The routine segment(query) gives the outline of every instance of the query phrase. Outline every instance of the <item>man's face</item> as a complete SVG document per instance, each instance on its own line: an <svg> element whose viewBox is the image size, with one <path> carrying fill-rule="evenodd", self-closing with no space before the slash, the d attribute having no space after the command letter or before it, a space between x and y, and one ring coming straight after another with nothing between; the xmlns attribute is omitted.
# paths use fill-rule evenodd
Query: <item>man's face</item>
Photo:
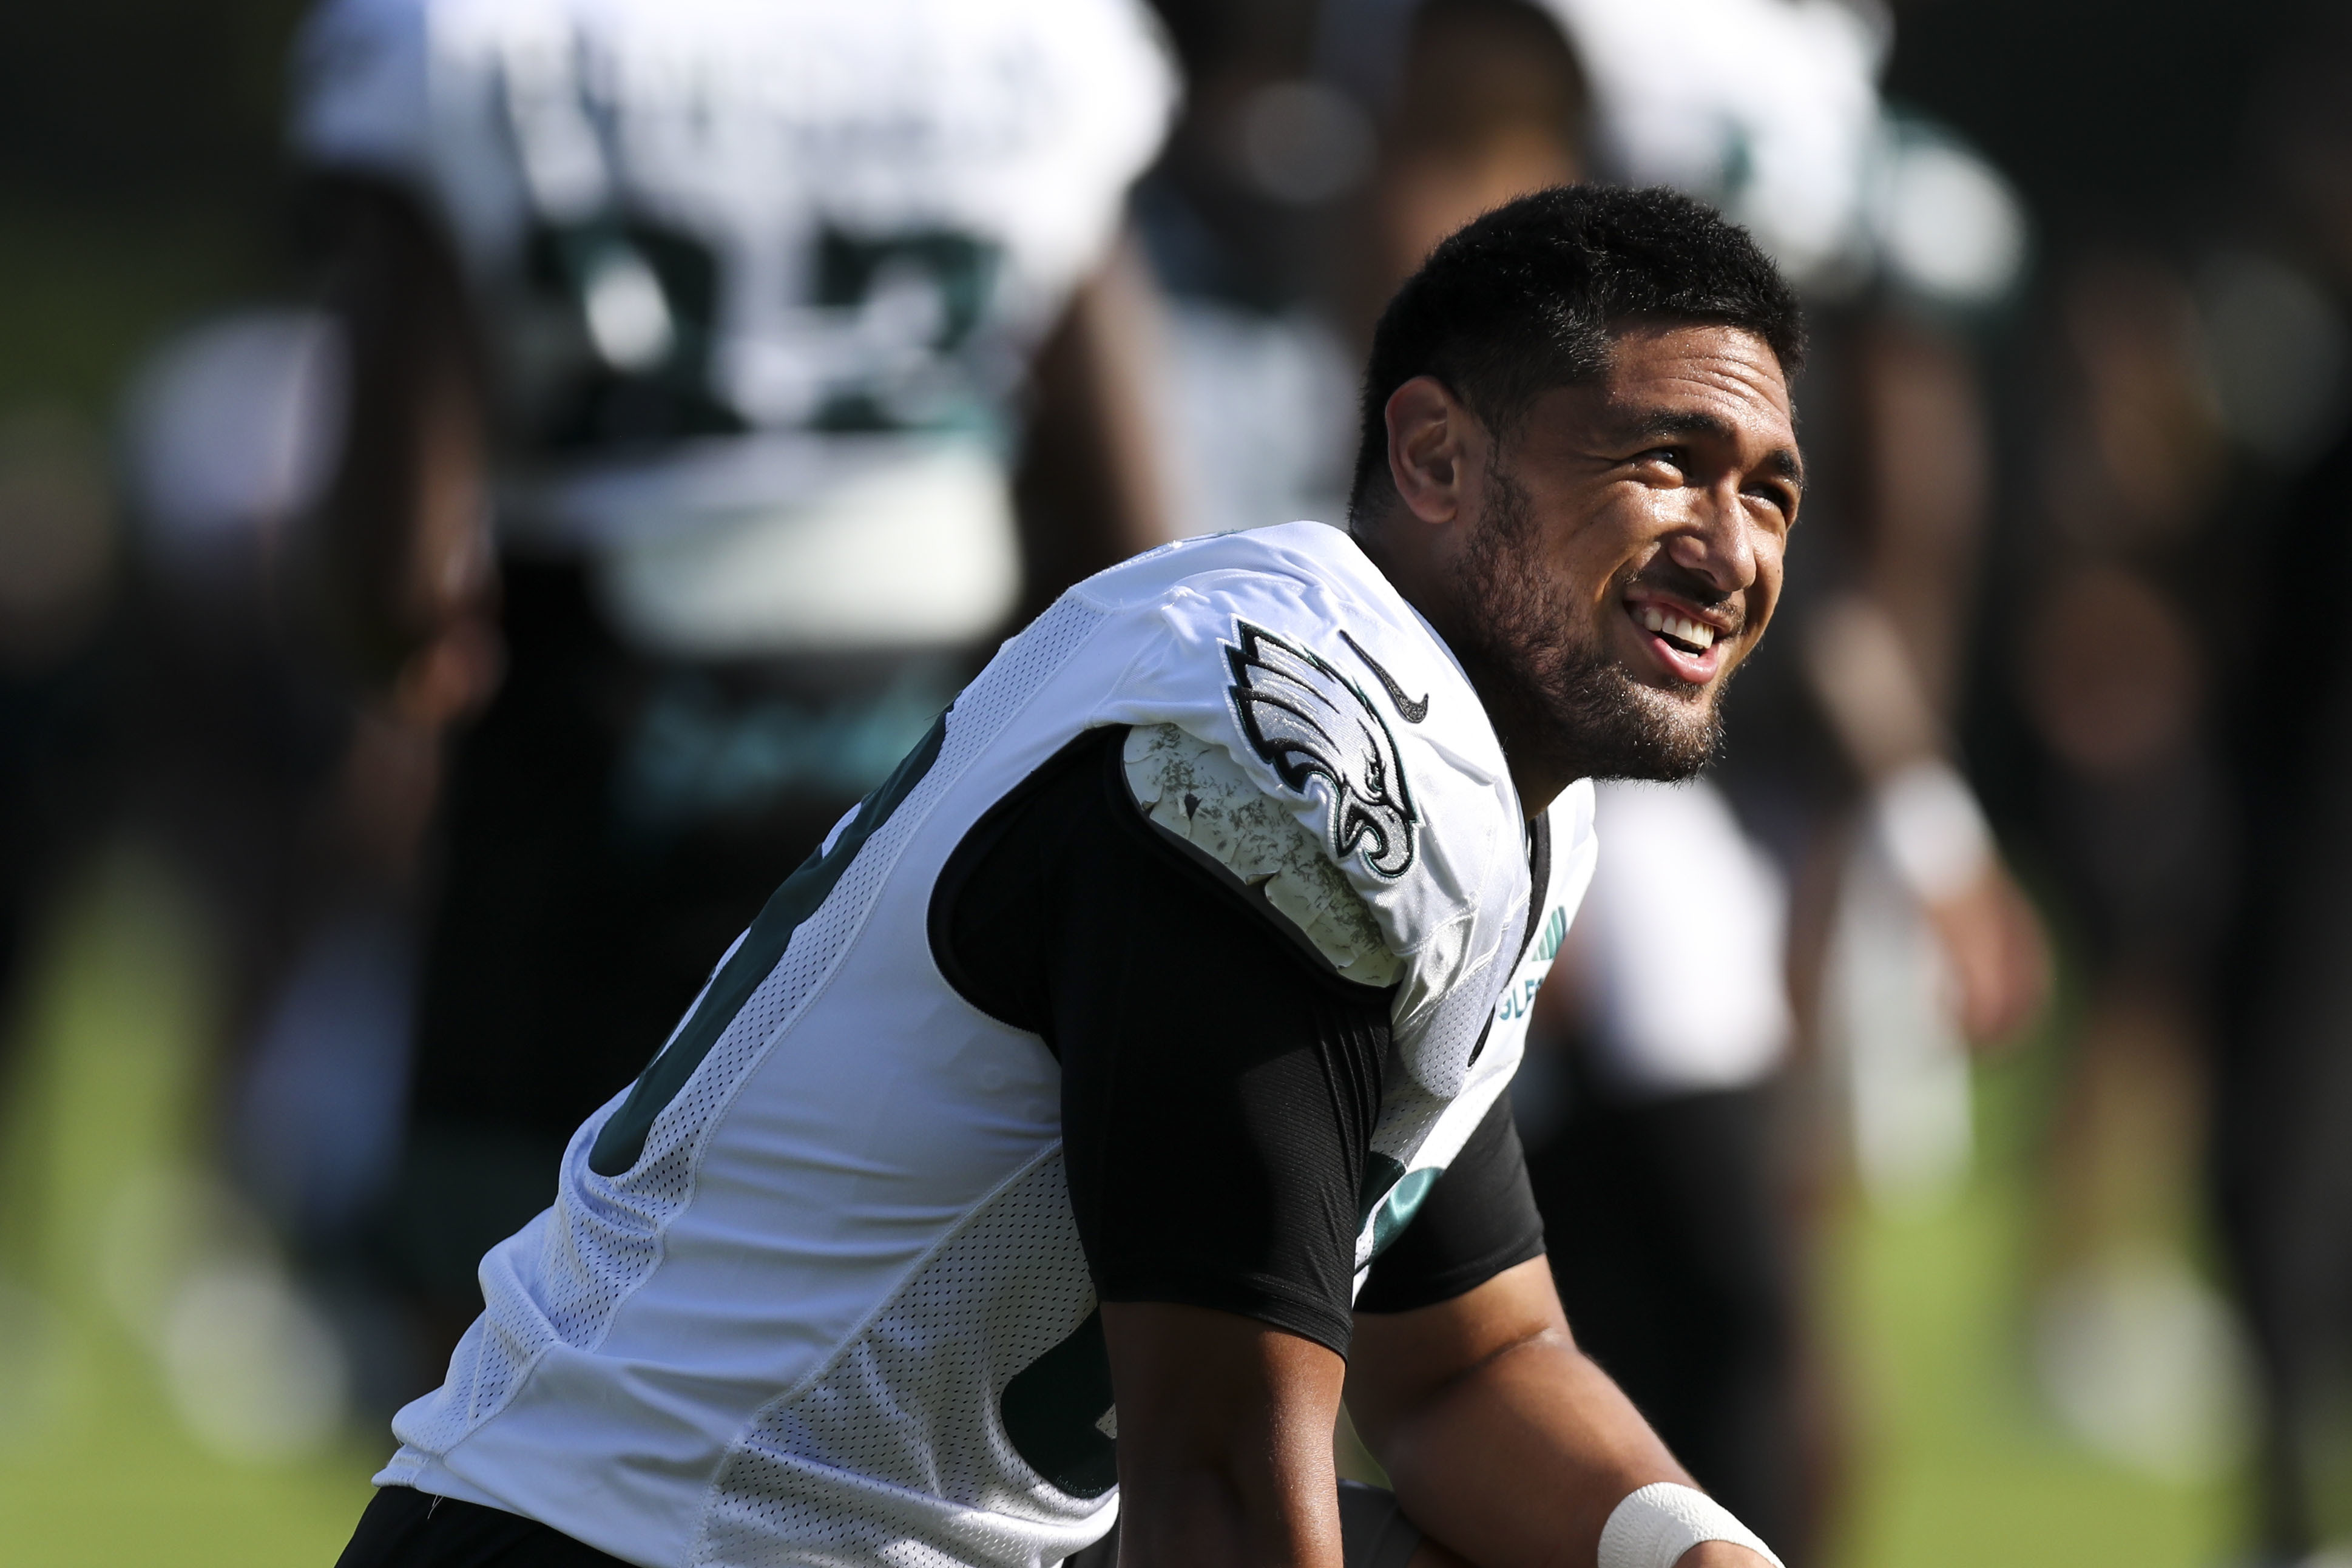
<svg viewBox="0 0 2352 1568"><path fill-rule="evenodd" d="M1612 368L1599 383L1544 393L1504 441L1486 444L1482 473L1465 476L1458 628L1464 657L1499 700L1507 745L1551 757L1572 774L1678 779L1704 767L1716 746L1721 690L1764 631L1780 593L1783 552L1802 490L1787 384L1772 350L1751 333L1722 326L1634 326L1614 338Z"/></svg>

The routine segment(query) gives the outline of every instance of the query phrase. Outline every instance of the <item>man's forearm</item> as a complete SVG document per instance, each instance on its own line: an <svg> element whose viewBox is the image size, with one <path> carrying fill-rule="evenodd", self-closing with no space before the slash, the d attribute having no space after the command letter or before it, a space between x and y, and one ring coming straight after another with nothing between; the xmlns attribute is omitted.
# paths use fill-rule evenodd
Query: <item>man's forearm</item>
<svg viewBox="0 0 2352 1568"><path fill-rule="evenodd" d="M1600 1534L1617 1501L1643 1485L1663 1480L1689 1484L1689 1478L1613 1383L1562 1333L1547 1332L1504 1351L1444 1385L1410 1411L1358 1415L1388 1470L1405 1511L1422 1528L1484 1568L1586 1567L1594 1563Z"/></svg>
<svg viewBox="0 0 2352 1568"><path fill-rule="evenodd" d="M1412 1311L1359 1314L1347 1387L1349 1409L1369 1446L1388 1468L1404 1512L1423 1531L1480 1568L1594 1568L1603 1528L1633 1492L1659 1481L1687 1488L1691 1479L1615 1384L1575 1347L1544 1259L1538 1258L1514 1267L1458 1299ZM1707 1541L1683 1552L1675 1568L1759 1568L1769 1559L1722 1541Z"/></svg>
<svg viewBox="0 0 2352 1568"><path fill-rule="evenodd" d="M1237 1568L1339 1568L1341 1557L1335 1506L1336 1484L1327 1474L1319 1484L1296 1477L1281 1485L1265 1466L1159 1466L1148 1476L1122 1482L1119 1568L1186 1568L1203 1563L1231 1564Z"/></svg>

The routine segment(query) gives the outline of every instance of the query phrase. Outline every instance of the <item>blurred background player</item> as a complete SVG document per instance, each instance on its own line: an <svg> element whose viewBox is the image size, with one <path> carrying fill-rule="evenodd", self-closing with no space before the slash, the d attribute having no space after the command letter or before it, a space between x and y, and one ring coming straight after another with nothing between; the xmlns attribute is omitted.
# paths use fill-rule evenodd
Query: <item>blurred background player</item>
<svg viewBox="0 0 2352 1568"><path fill-rule="evenodd" d="M222 1127L223 1186L187 1173L196 1202L217 1216L203 1244L237 1254L284 1252L293 1270L257 1269L275 1308L338 1344L347 1394L363 1409L398 1397L411 1376L405 1334L376 1280L367 1232L398 1163L410 1045L419 851L438 784L439 719L385 691L355 692L318 660L315 642L287 616L288 569L341 451L349 365L336 321L319 310L278 306L229 312L177 333L149 355L126 396L119 447L133 569L131 679L125 683L126 806L194 895L217 977L216 1049L203 1076Z"/></svg>
<svg viewBox="0 0 2352 1568"><path fill-rule="evenodd" d="M114 645L121 623L111 589L120 554L119 523L105 486L103 451L85 424L49 410L0 416L0 1018L14 1018L20 1005L19 988L56 886L90 846L112 802L116 756L107 708L120 663ZM6 1078L8 1042L0 1035L0 1079Z"/></svg>
<svg viewBox="0 0 2352 1568"><path fill-rule="evenodd" d="M2212 1061L2211 1174L2231 1274L2250 1328L2257 1377L2255 1541L2263 1563L2336 1562L2352 1533L2352 1470L2344 1463L2352 1412L2343 1372L2352 1359L2352 994L2346 989L2345 889L2352 872L2342 781L2352 721L2352 684L2333 658L2283 669L2274 614L2310 584L2325 593L2344 577L2352 478L2352 33L2340 11L2324 7L2276 41L2246 139L2253 210L2194 277L2203 354L2230 458L2228 492L2179 546L2168 589L2209 616L2188 622L2221 648L2220 702L2192 684L2185 720L2163 737L2200 758L2217 732L2227 746L2237 786L2243 875L2221 963ZM2195 591L2228 551L2212 548L2253 521L2263 541L2212 628L2210 595Z"/></svg>
<svg viewBox="0 0 2352 1568"><path fill-rule="evenodd" d="M1968 345L1945 324L2015 281L2015 216L1981 164L1885 117L1873 82L1885 41L1872 13L1765 2L1654 7L1564 3L1555 12L1591 87L1595 173L1694 189L1747 221L1807 290L1822 353L1800 393L1822 481L1816 552L1790 585L1793 637L1733 701L1720 790L1611 792L1612 865L1579 965L1591 1005L1572 1029L1565 1110L1532 1162L1565 1300L1583 1335L1719 1494L1771 1519L1797 1561L1818 1552L1834 1465L1817 1371L1806 1372L1799 1194L1820 1179L1821 1139L1790 1140L1803 1115L1774 1086L1796 1032L1781 977L1792 972L1813 1036L1828 1046L1864 1178L1889 1144L1903 1157L1967 1116L1956 1033L1990 1040L2013 1033L2039 1005L2040 941L1948 757L1988 462ZM1897 226L1906 182L1930 156L1959 168L1962 196L1990 187L1995 236L1945 235L1943 256ZM1839 979L1907 971L1909 994L1840 995ZM1756 59L1809 89L1763 97L1745 89ZM1488 165L1535 139L1525 122L1487 132ZM1932 1073L1943 1125L1918 1126L1916 1079ZM1414 123L1417 73L1407 64L1401 126ZM1910 1095L1871 1095L1894 1068ZM1658 66L1661 31L1674 39L1675 70ZM1975 275L1953 268L1969 242L1979 253ZM1948 1023L1939 970L1958 981ZM1790 884L1801 949L1789 952Z"/></svg>
<svg viewBox="0 0 2352 1568"><path fill-rule="evenodd" d="M349 657L409 711L456 731L424 957L407 1146L386 1225L389 1254L448 1337L479 1308L471 1275L481 1251L547 1203L563 1137L632 1076L773 888L922 731L1022 605L1165 536L1138 378L1140 286L1118 240L1126 186L1158 148L1173 88L1149 16L1131 4L518 4L506 0L336 0L313 18L301 48L294 132L352 367L350 431L311 579Z"/></svg>

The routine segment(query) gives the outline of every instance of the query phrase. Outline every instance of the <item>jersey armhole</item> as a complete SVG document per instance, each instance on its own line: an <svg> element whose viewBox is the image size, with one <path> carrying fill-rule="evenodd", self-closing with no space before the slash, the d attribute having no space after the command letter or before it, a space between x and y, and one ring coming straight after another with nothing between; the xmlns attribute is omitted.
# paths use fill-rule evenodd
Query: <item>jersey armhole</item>
<svg viewBox="0 0 2352 1568"><path fill-rule="evenodd" d="M981 989L953 945L954 914L975 873L1002 840L1015 816L1039 795L1081 762L1088 746L1101 746L1116 758L1127 727L1119 726L1084 729L982 813L944 861L930 895L926 914L926 938L935 967L958 996L983 1015L1012 1028L1038 1033L1037 1022L1008 1017L981 999Z"/></svg>

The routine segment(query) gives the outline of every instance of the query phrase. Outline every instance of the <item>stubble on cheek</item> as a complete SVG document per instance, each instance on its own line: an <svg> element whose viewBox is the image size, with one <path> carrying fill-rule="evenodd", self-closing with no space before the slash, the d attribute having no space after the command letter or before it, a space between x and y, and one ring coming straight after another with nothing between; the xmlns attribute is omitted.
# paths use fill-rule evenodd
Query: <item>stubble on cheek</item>
<svg viewBox="0 0 2352 1568"><path fill-rule="evenodd" d="M1492 504L1464 555L1465 646L1458 650L1476 679L1507 751L1542 757L1572 775L1668 781L1692 777L1712 761L1720 745L1719 695L1727 675L1702 688L1668 690L1640 681L1612 654L1597 617L1617 613L1613 593L1599 604L1579 603L1547 572L1528 498L1511 476L1489 466Z"/></svg>

